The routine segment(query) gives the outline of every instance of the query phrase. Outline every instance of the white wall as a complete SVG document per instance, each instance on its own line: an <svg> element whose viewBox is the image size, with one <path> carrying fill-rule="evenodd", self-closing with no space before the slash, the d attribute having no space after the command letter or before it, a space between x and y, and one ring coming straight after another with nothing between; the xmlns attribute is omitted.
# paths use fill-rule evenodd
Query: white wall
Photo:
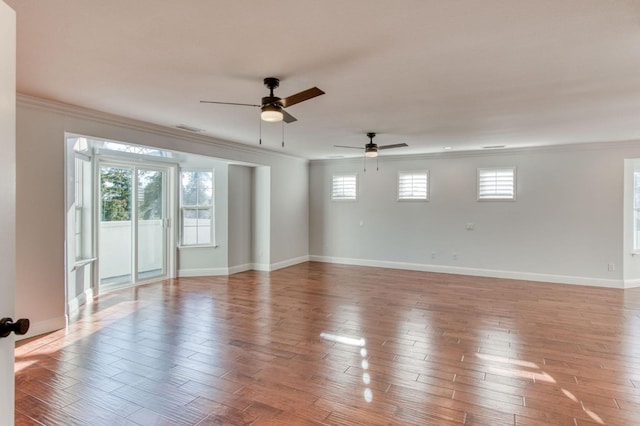
<svg viewBox="0 0 640 426"><path fill-rule="evenodd" d="M309 169L308 164L298 163L288 167L287 171L295 175L296 179L288 179L282 174L285 170L281 167L271 169L271 247L278 246L284 251L278 254L271 253L272 266L281 267L288 266L299 261L307 261L309 256L299 257L299 253L308 253L309 249L308 239L309 219ZM299 235L302 229L307 233L307 238ZM287 205L287 209L277 209L276 206L282 206Z"/></svg>
<svg viewBox="0 0 640 426"><path fill-rule="evenodd" d="M28 335L35 335L60 328L65 326L64 239L65 212L64 203L64 116L51 112L24 108L17 105L17 130L16 157L17 166L16 281L16 311L19 316L30 318L33 324Z"/></svg>
<svg viewBox="0 0 640 426"><path fill-rule="evenodd" d="M16 312L17 316L32 318L33 335L65 326L64 264L65 220L64 191L64 137L66 132L214 157L258 165L270 170L269 190L278 193L271 188L290 188L291 198L279 196L271 200L269 254L267 261L270 268L308 258L307 208L299 201L307 198L308 187L300 184L291 186L290 182L308 182L308 162L282 153L227 142L71 106L18 95L17 122L17 242L16 246L17 268ZM216 175L216 190L226 194L229 183ZM197 268L198 263L178 267ZM304 219L292 218L299 213ZM222 235L226 245L228 236Z"/></svg>
<svg viewBox="0 0 640 426"><path fill-rule="evenodd" d="M253 264L252 255L252 243L253 239L252 222L252 168L250 167L235 165L230 165L228 176L229 187L228 208L229 223L228 227L229 239L229 269L233 272L238 272L251 269Z"/></svg>
<svg viewBox="0 0 640 426"><path fill-rule="evenodd" d="M270 267L268 260L272 256L270 255L271 221L271 169L268 167L258 167L252 170L252 200L251 202L254 207L252 210L252 229L253 235L252 256L254 269L269 271Z"/></svg>
<svg viewBox="0 0 640 426"><path fill-rule="evenodd" d="M623 197L624 159L640 157L640 142L559 147L524 151L501 151L412 157L380 157L380 171L371 166L366 173L362 173L362 160L312 161L310 173L310 256L316 260L501 277L616 287L623 287ZM493 166L517 166L517 201L476 202L476 168ZM430 201L425 203L396 202L397 171L430 170ZM330 200L331 177L335 172L358 172L360 199L356 202L334 202ZM474 223L474 230L466 230L466 223ZM609 262L615 265L615 271L608 271Z"/></svg>

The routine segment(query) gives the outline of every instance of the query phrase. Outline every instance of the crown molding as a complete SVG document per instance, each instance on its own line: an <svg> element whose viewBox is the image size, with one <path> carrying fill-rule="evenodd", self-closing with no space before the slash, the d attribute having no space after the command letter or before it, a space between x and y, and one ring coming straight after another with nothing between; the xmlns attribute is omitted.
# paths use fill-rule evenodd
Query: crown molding
<svg viewBox="0 0 640 426"><path fill-rule="evenodd" d="M16 100L17 106L37 109L73 117L168 137L176 139L224 149L235 152L270 156L297 160L317 164L343 162L341 163L362 162L362 156L355 157L326 159L308 159L287 153L272 150L268 148L256 147L204 135L192 134L185 131L83 107L24 94L16 93ZM625 141L604 141L524 147L489 150L472 150L417 154L393 155L379 156L379 162L385 162L416 160L426 160L471 157L517 155L556 152L574 152L583 151L632 148L640 148L640 140L629 140Z"/></svg>
<svg viewBox="0 0 640 426"><path fill-rule="evenodd" d="M417 154L392 155L378 156L380 162L388 162L414 160L427 160L457 158L470 157L481 157L498 156L564 152L573 152L603 150L632 148L636 148L640 149L640 140L627 140L623 141L608 141L575 143L556 145L551 145L524 147L487 150L472 150ZM333 159L322 159L310 160L310 162L316 164L341 162L345 163L354 162L363 162L363 156Z"/></svg>
<svg viewBox="0 0 640 426"><path fill-rule="evenodd" d="M147 122L83 107L24 94L16 93L16 100L17 106L31 108L61 114L72 117L130 129L200 144L215 147L221 148L235 152L257 154L262 156L267 155L280 158L285 158L308 162L305 158L264 148L253 147L239 143L216 138L204 135L192 134L185 131Z"/></svg>

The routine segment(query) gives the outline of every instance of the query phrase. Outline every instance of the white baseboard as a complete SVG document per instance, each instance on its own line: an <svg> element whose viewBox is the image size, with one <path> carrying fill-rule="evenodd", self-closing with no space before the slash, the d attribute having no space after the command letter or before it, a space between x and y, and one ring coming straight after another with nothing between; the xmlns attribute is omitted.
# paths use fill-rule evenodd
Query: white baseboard
<svg viewBox="0 0 640 426"><path fill-rule="evenodd" d="M271 265L269 264L261 264L256 263L252 264L252 270L267 272L271 271Z"/></svg>
<svg viewBox="0 0 640 426"><path fill-rule="evenodd" d="M632 288L636 288L640 287L640 279L636 279L632 280L624 280L624 288L627 289Z"/></svg>
<svg viewBox="0 0 640 426"><path fill-rule="evenodd" d="M252 270L267 272L273 271L298 264L310 261L308 254L304 256L302 256L271 264L250 263L229 267L229 274L233 274L247 271Z"/></svg>
<svg viewBox="0 0 640 426"><path fill-rule="evenodd" d="M28 333L25 335L20 336L16 336L16 341L22 340L43 334L59 330L65 328L67 324L66 316L62 316L41 321L32 321L30 325Z"/></svg>
<svg viewBox="0 0 640 426"><path fill-rule="evenodd" d="M584 277L524 272L484 269L449 266L373 260L363 259L344 258L323 256L311 255L308 260L320 262L362 266L378 267L440 273L445 273L475 276L533 281L566 284L592 286L624 289L626 285L622 280L607 279ZM640 281L635 285L640 286Z"/></svg>
<svg viewBox="0 0 640 426"><path fill-rule="evenodd" d="M226 268L205 268L183 269L179 270L177 276L180 277L191 277L212 276L229 275L252 270L268 272L306 262L310 260L309 255L299 257L286 260L272 264L250 263L240 265L236 265Z"/></svg>
<svg viewBox="0 0 640 426"><path fill-rule="evenodd" d="M77 314L79 308L85 304L93 298L93 289L90 288L85 290L85 292L79 295L73 299L68 302L68 310L67 315L70 316Z"/></svg>
<svg viewBox="0 0 640 426"><path fill-rule="evenodd" d="M249 271L253 269L253 264L249 263L246 264L230 266L228 269L229 275Z"/></svg>
<svg viewBox="0 0 640 426"><path fill-rule="evenodd" d="M270 265L270 270L273 271L284 268L302 263L307 262L310 260L310 256L306 255L307 256L302 256L275 263Z"/></svg>
<svg viewBox="0 0 640 426"><path fill-rule="evenodd" d="M214 276L229 275L229 268L195 268L193 269L181 269L177 271L177 277L191 277Z"/></svg>

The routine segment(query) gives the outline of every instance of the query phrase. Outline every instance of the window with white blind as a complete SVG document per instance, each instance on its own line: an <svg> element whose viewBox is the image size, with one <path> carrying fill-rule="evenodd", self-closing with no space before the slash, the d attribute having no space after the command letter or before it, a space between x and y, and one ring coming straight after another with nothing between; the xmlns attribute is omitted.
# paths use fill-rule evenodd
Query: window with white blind
<svg viewBox="0 0 640 426"><path fill-rule="evenodd" d="M515 167L506 167L504 168L478 168L478 200L515 200Z"/></svg>
<svg viewBox="0 0 640 426"><path fill-rule="evenodd" d="M332 200L357 200L357 174L342 174L340 175L333 175L332 180L332 189L331 196Z"/></svg>
<svg viewBox="0 0 640 426"><path fill-rule="evenodd" d="M398 201L427 201L429 198L428 186L429 182L428 175L428 171L424 171L420 172L398 172Z"/></svg>

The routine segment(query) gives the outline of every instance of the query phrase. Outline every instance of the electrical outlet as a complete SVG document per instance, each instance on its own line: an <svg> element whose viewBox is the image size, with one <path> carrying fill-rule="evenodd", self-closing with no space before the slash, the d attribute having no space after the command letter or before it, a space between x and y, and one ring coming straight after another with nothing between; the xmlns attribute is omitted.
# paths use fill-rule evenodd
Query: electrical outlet
<svg viewBox="0 0 640 426"><path fill-rule="evenodd" d="M473 224L475 223L469 222L467 223L466 224L466 229L470 231L474 230L475 225Z"/></svg>
<svg viewBox="0 0 640 426"><path fill-rule="evenodd" d="M613 263L608 263L608 271L611 272L615 271L615 264Z"/></svg>
<svg viewBox="0 0 640 426"><path fill-rule="evenodd" d="M456 252L453 252L452 254L452 258L453 260L457 260L458 256Z"/></svg>
<svg viewBox="0 0 640 426"><path fill-rule="evenodd" d="M436 253L435 251L431 253L431 259L436 259Z"/></svg>

